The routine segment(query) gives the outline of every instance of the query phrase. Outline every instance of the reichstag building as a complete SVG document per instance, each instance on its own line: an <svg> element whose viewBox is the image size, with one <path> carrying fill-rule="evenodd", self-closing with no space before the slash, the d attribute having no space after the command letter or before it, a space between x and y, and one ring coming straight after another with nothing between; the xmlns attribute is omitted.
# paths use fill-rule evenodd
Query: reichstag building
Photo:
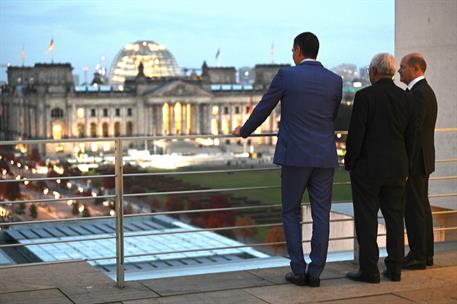
<svg viewBox="0 0 457 304"><path fill-rule="evenodd" d="M95 73L91 85L75 86L72 73L72 66L68 63L36 64L32 67L9 66L7 71L8 83L1 88L0 100L1 104L0 137L4 140L89 137L93 138L127 136L186 135L230 134L233 128L243 123L263 94L279 68L286 65L268 64L258 64L250 71L253 75L253 80L249 83L240 83L239 71L232 67L210 67L204 62L199 73L186 71L180 68L171 52L163 46L152 41L137 41L123 47L112 62L109 73L104 81L102 75ZM276 109L257 132L276 132L278 128L280 110ZM257 139L265 142L273 139Z"/></svg>

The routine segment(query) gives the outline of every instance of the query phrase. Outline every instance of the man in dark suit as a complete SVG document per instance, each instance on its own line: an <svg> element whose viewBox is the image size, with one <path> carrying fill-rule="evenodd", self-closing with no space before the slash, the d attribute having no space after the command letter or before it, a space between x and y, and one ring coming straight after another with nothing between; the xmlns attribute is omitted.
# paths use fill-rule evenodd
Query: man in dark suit
<svg viewBox="0 0 457 304"><path fill-rule="evenodd" d="M424 269L428 266L433 266L434 245L433 226L433 222L430 204L428 197L428 185L429 175L435 170L434 130L437 116L437 103L435 95L432 89L427 82L424 76L426 68L426 62L422 54L416 53L406 55L402 58L399 71L400 77L400 81L408 85L407 90L412 94L416 111L417 127L417 139L414 152L413 165L411 173L406 184L406 189L405 198L406 202L405 209L405 221L410 251L406 257L403 268L408 269Z"/></svg>
<svg viewBox="0 0 457 304"><path fill-rule="evenodd" d="M403 196L406 179L409 173L410 162L414 141L414 119L412 98L404 91L395 85L392 78L395 73L395 60L392 55L385 53L377 54L372 60L369 69L370 80L372 85L357 92L355 96L346 146L345 167L350 171L356 232L359 245L359 271L347 273L347 277L352 280L373 283L380 283L380 276L377 264L379 257L379 249L377 243L378 224L377 217L380 208L385 220L387 235L387 251L388 255L385 260L386 270L382 273L393 281L400 281L404 250L404 226L403 222L404 206Z"/></svg>
<svg viewBox="0 0 457 304"><path fill-rule="evenodd" d="M329 237L329 219L334 171L338 164L335 141L334 122L342 96L342 81L341 77L323 67L316 59L319 48L318 38L312 33L306 32L295 37L292 52L296 67L281 68L273 79L268 91L255 108L243 127L237 127L233 133L246 138L268 117L277 104L281 99L281 120L273 163L281 165L282 217L292 272L286 274L286 280L295 284L316 287L320 285L320 277L326 262ZM301 218L301 203L305 189L308 189L313 221L310 258L311 262L307 270L303 252Z"/></svg>

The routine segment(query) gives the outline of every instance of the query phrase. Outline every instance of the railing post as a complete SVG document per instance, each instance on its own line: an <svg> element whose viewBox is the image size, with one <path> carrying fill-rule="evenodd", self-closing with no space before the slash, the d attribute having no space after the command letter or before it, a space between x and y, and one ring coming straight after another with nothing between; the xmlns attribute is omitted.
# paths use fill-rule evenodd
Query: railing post
<svg viewBox="0 0 457 304"><path fill-rule="evenodd" d="M123 212L123 168L122 147L122 143L120 139L115 139L115 181L116 201L115 205L116 217L116 268L117 272L116 287L120 288L124 287L124 229L123 219L124 221Z"/></svg>
<svg viewBox="0 0 457 304"><path fill-rule="evenodd" d="M354 230L353 247L353 263L358 265L359 263L359 243L358 243L356 230L355 223L355 218L353 222L354 223L354 227L353 232Z"/></svg>

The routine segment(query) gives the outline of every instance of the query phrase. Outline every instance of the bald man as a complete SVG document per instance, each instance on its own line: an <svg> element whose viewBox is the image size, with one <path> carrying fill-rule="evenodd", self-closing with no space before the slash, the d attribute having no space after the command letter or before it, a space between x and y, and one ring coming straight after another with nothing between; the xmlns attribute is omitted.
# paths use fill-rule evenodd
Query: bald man
<svg viewBox="0 0 457 304"><path fill-rule="evenodd" d="M407 85L407 89L413 96L417 121L417 138L412 161L412 170L406 185L405 194L405 221L410 251L406 257L403 266L404 269L424 269L428 266L433 266L434 247L433 224L430 203L428 197L428 186L429 176L435 169L434 131L437 115L437 101L434 92L425 79L426 62L424 56L419 53L411 53L402 58L399 71L400 77L400 81Z"/></svg>

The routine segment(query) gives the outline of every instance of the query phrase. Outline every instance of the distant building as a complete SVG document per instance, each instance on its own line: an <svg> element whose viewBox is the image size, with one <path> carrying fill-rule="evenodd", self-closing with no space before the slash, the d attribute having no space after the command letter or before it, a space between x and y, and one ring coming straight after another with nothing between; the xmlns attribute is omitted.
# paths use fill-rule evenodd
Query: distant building
<svg viewBox="0 0 457 304"><path fill-rule="evenodd" d="M267 88L279 68L286 65L258 65L254 68L255 80L253 85L242 85L237 82L235 67L208 67L204 62L200 76L193 71L188 77L177 65L169 51L158 44L148 41L126 45L113 62L109 78L110 85L104 85L95 75L92 86L75 86L71 64L36 64L32 67L8 67L8 85L1 91L0 138L4 140L52 138L137 136L207 134L230 134L233 129L244 122ZM277 132L280 109L276 109L257 132ZM271 137L258 140L267 143L273 143ZM46 152L55 152L56 147L47 147ZM66 153L73 152L64 147L58 147Z"/></svg>

